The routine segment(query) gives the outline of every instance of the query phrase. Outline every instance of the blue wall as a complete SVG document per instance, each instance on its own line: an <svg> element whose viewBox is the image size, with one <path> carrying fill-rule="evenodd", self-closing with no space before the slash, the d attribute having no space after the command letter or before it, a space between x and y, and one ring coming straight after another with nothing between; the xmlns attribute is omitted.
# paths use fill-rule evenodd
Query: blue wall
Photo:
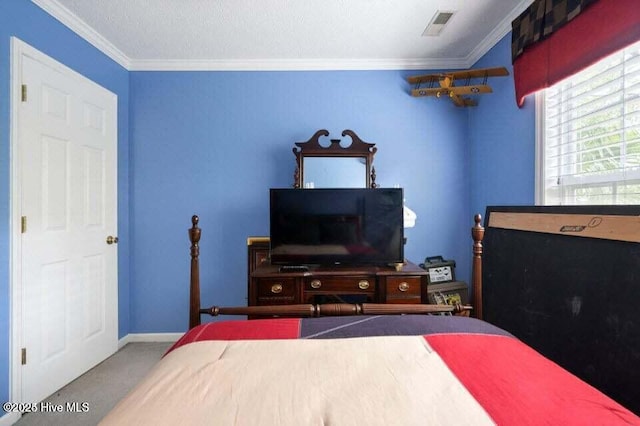
<svg viewBox="0 0 640 426"><path fill-rule="evenodd" d="M10 335L9 314L10 297L9 290L9 230L10 207L9 157L10 149L9 135L10 55L10 37L15 36L27 43L100 84L118 95L118 159L119 165L118 188L118 207L119 225L118 234L122 242L119 246L119 336L127 335L129 328L129 279L130 275L128 239L129 229L129 147L128 127L129 117L129 89L128 72L28 0L1 0L0 5L0 402L9 399L9 343Z"/></svg>
<svg viewBox="0 0 640 426"><path fill-rule="evenodd" d="M346 71L342 72L131 72L132 203L132 253L131 332L165 332L186 330L188 314L189 243L187 233L192 213L199 214L203 231L201 243L201 282L204 304L245 304L247 293L246 236L268 234L268 191L270 187L288 187L292 186L295 163L292 149L295 141L305 141L319 129L325 128L336 138L345 129L352 129L365 141L376 143L378 148L374 161L378 183L384 187L399 185L405 188L406 203L418 214L417 227L407 230L406 258L419 262L426 256L439 254L459 260L461 279L467 278L470 244L466 223L470 224L469 209L467 130L468 110L455 108L450 102L413 98L408 94L407 71Z"/></svg>
<svg viewBox="0 0 640 426"><path fill-rule="evenodd" d="M487 205L530 205L535 203L535 131L534 96L528 97L523 108L519 109L516 104L510 48L511 34L508 34L475 64L474 68L506 66L512 75L508 77L491 78L489 84L493 87L494 93L482 96L477 107L472 110L469 116L469 125L468 129L471 164L471 180L469 184L471 196L471 214L480 213L484 216Z"/></svg>

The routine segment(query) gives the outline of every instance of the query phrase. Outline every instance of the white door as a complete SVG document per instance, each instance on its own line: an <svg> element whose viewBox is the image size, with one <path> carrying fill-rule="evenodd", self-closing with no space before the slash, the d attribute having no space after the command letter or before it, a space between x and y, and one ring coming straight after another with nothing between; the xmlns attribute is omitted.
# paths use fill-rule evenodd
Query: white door
<svg viewBox="0 0 640 426"><path fill-rule="evenodd" d="M117 126L117 97L110 92L25 44L15 41L20 54L13 59L19 61L17 81L22 87L19 105L13 106L17 117L17 163L15 177L19 182L19 207L22 224L20 234L20 279L18 283L21 300L21 345L20 352L21 400L25 402L40 401L117 351L117 244L106 244L107 236L116 236L117 224L116 166Z"/></svg>

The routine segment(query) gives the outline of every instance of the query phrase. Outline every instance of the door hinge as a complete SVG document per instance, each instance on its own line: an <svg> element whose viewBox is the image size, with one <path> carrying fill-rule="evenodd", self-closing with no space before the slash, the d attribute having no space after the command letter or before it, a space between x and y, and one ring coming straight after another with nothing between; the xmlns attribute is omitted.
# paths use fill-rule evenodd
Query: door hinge
<svg viewBox="0 0 640 426"><path fill-rule="evenodd" d="M21 87L21 100L22 102L26 102L27 100L27 86L26 84L22 84Z"/></svg>
<svg viewBox="0 0 640 426"><path fill-rule="evenodd" d="M21 351L21 365L26 365L27 361L27 355L26 348L22 348Z"/></svg>
<svg viewBox="0 0 640 426"><path fill-rule="evenodd" d="M21 219L21 233L26 233L27 229L27 218L26 216L22 216Z"/></svg>

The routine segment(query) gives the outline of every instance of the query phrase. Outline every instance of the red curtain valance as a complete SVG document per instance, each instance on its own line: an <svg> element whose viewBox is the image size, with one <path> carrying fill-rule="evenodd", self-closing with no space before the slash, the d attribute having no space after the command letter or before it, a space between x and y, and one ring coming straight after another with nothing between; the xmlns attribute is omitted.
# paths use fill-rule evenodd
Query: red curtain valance
<svg viewBox="0 0 640 426"><path fill-rule="evenodd" d="M527 95L550 86L565 78L574 74L603 58L635 42L640 40L640 0L600 0L593 2L565 24L541 40L524 47L521 54L514 58L513 65L517 106L522 106ZM552 0L536 0L537 3Z"/></svg>

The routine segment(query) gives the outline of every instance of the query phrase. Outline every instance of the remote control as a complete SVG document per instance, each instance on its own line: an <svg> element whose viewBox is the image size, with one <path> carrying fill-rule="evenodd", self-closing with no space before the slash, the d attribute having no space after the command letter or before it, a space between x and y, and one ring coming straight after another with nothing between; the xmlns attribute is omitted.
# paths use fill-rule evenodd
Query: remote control
<svg viewBox="0 0 640 426"><path fill-rule="evenodd" d="M280 273L281 272L305 272L309 270L310 269L306 266L302 265L284 265L279 268Z"/></svg>

